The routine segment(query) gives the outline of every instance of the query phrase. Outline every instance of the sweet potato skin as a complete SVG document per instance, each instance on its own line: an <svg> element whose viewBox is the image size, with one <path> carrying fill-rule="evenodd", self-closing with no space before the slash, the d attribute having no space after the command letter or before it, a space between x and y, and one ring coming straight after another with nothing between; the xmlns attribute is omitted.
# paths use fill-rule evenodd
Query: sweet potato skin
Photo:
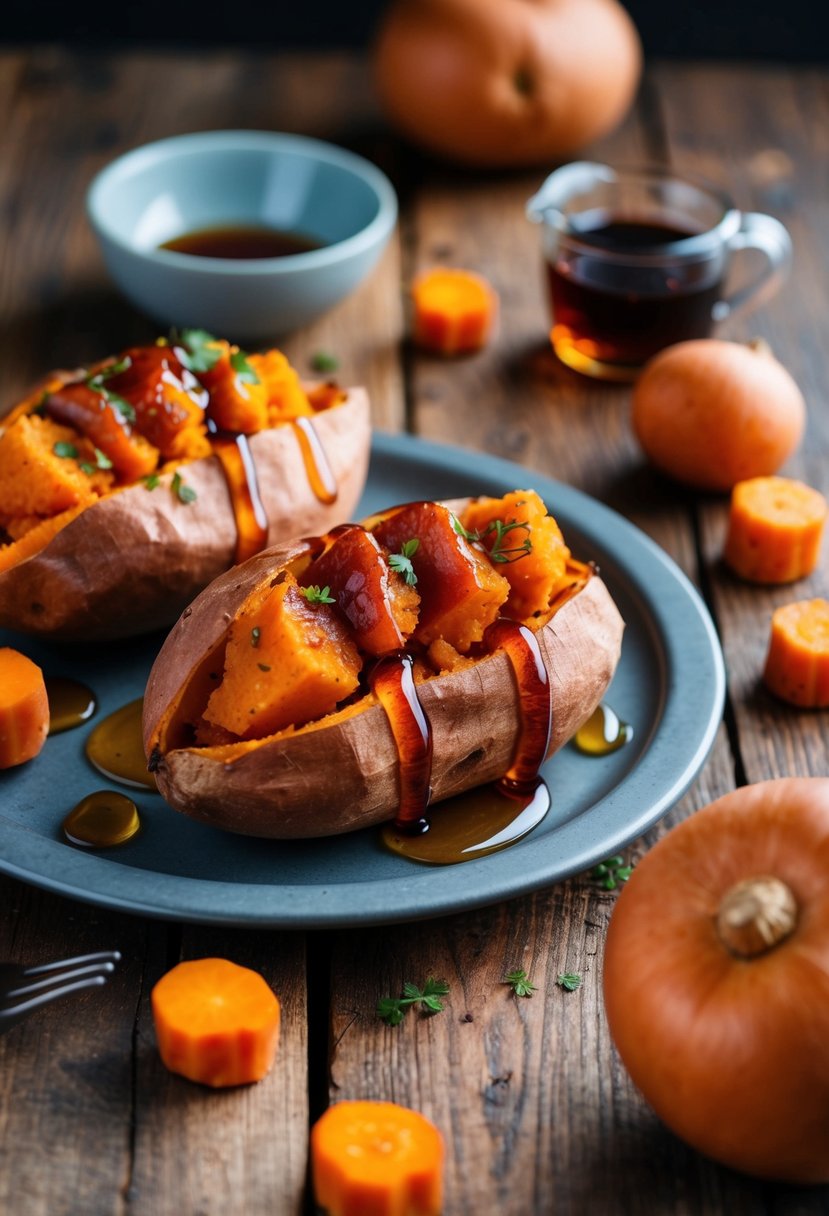
<svg viewBox="0 0 829 1216"><path fill-rule="evenodd" d="M145 696L144 737L147 756L154 754L159 791L175 808L199 820L240 834L287 839L341 834L382 822L394 816L398 797L398 754L383 708L369 700L357 713L348 711L323 724L257 745L231 761L218 748L213 756L189 747L168 749L162 734L165 716L183 681L182 672L196 670L204 656L219 645L229 619L264 575L303 552L301 546L263 553L207 588L175 626L152 669ZM418 685L419 697L434 732L433 803L501 776L509 767L518 735L519 695L507 654L499 650L458 671L444 673ZM590 715L608 687L619 658L624 623L604 583L596 574L536 633L551 681L553 728L548 756L560 748Z"/></svg>
<svg viewBox="0 0 829 1216"><path fill-rule="evenodd" d="M218 458L212 455L180 466L182 480L197 493L195 501L183 504L171 490L169 473L153 491L138 483L99 500L59 531L44 549L0 574L0 627L71 640L120 639L170 624L203 587L233 564L237 532L231 500ZM340 487L336 503L327 506L313 495L293 429L285 424L249 437L257 472L260 492L269 521L269 545L295 533L319 534L353 513L365 480L370 450L369 402L364 388L351 388L344 404L315 415L314 424Z"/></svg>

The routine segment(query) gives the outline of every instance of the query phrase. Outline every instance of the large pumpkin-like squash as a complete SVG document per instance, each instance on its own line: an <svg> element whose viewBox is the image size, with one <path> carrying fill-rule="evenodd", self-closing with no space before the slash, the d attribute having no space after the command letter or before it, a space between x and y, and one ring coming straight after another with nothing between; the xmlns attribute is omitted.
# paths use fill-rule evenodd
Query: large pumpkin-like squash
<svg viewBox="0 0 829 1216"><path fill-rule="evenodd" d="M540 164L566 156L608 132L623 118L633 100L641 69L641 49L635 29L625 10L614 0L398 0L391 7L379 32L373 57L378 94L391 119L411 140L456 161L490 167Z"/></svg>
<svg viewBox="0 0 829 1216"><path fill-rule="evenodd" d="M759 1177L810 1183L829 1180L829 778L787 778L747 786L723 797L671 831L638 866L615 907L608 934L604 970L605 1003L612 1037L635 1083L664 1122L695 1148L723 1163Z"/></svg>

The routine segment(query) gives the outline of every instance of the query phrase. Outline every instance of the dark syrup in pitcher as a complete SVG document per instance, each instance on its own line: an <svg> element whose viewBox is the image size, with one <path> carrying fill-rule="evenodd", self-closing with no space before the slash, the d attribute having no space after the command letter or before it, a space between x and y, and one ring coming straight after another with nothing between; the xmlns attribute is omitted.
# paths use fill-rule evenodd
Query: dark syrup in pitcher
<svg viewBox="0 0 829 1216"><path fill-rule="evenodd" d="M723 259L717 250L697 258L673 256L670 245L701 234L696 229L594 211L573 221L573 244L565 238L547 268L554 325L552 336L554 348L573 366L579 366L579 357L613 365L639 366L659 350L682 340L707 336L711 329L715 305L722 296ZM626 254L643 261L635 263L622 260ZM565 356L569 346L576 355L572 361Z"/></svg>

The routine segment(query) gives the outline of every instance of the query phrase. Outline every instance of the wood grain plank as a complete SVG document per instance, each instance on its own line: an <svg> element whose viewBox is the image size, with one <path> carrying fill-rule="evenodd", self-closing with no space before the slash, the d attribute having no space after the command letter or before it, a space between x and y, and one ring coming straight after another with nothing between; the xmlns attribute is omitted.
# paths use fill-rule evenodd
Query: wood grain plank
<svg viewBox="0 0 829 1216"><path fill-rule="evenodd" d="M137 1001L147 937L164 932L139 920L76 903L0 877L0 960L32 965L105 949L121 949L123 960L106 986L50 1004L0 1037L0 1143L3 1147L0 1174L0 1211L35 1216L102 1216L121 1211L121 1187L130 1170L133 1105L132 1053Z"/></svg>
<svg viewBox="0 0 829 1216"><path fill-rule="evenodd" d="M308 1050L305 987L305 942L302 934L271 934L188 927L172 950L150 950L138 1017L134 1159L126 1195L129 1216L241 1216L270 1213L280 1216L297 1216L303 1210L309 1115L307 1081ZM255 1085L215 1091L167 1072L157 1054L149 1000L152 986L177 960L213 956L224 957L260 972L279 997L283 1011L277 1062L267 1077Z"/></svg>
<svg viewBox="0 0 829 1216"><path fill-rule="evenodd" d="M794 272L775 299L746 317L736 317L723 328L723 334L741 341L757 335L765 339L801 386L808 404L808 426L803 445L782 470L829 494L829 417L825 405L829 392L829 375L825 355L829 334L825 305L826 284L829 279L829 243L826 238L826 199L829 195L828 157L829 81L824 73L766 68L734 74L722 68L676 68L662 71L665 120L675 163L722 181L724 163L728 163L728 185L741 208L773 213L789 227L794 243ZM825 775L829 745L829 713L798 712L779 703L765 691L760 681L773 609L787 602L829 594L829 579L825 557L813 576L788 587L764 588L741 583L720 562L727 521L726 499L700 500L701 537L728 665L742 761L748 781L784 775Z"/></svg>

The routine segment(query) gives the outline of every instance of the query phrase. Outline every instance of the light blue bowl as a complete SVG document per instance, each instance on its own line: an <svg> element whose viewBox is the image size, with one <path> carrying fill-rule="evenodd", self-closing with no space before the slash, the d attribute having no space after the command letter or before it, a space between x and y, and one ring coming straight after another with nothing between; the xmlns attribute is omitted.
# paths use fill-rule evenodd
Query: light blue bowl
<svg viewBox="0 0 829 1216"><path fill-rule="evenodd" d="M148 144L118 158L95 177L87 195L88 214L113 279L133 304L166 326L198 326L231 340L269 340L309 323L352 291L376 264L396 223L397 195L385 175L367 160L325 142L295 135L252 131L224 131L183 135ZM197 256L158 248L164 242L199 229L236 225L263 225L301 233L321 241L322 248L278 258L232 260Z"/></svg>

